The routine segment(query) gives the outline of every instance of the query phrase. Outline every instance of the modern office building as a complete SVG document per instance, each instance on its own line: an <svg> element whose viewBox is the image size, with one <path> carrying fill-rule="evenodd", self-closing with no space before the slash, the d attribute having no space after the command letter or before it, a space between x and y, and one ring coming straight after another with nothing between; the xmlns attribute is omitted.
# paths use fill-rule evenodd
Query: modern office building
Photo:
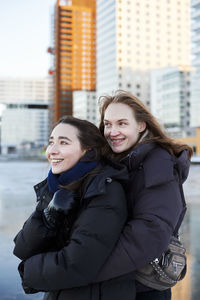
<svg viewBox="0 0 200 300"><path fill-rule="evenodd" d="M93 123L97 122L96 121L96 92L89 91L74 91L73 94L73 104L74 108L73 110L73 114L75 117L87 120Z"/></svg>
<svg viewBox="0 0 200 300"><path fill-rule="evenodd" d="M48 108L51 97L51 79L47 78L43 79L39 78L34 79L12 78L0 78L0 103L4 104L5 108L2 112L1 133L1 144L2 154L17 153L23 150L41 148L47 144L48 138Z"/></svg>
<svg viewBox="0 0 200 300"><path fill-rule="evenodd" d="M150 74L151 70L169 66L190 65L190 0L158 0L152 1L146 0L142 1L104 0L97 0L97 92L98 96L105 93L109 93L117 89L122 89L130 91L150 106Z"/></svg>
<svg viewBox="0 0 200 300"><path fill-rule="evenodd" d="M154 70L151 73L151 110L152 112L170 133L177 137L177 136L182 137L191 134L189 127L190 127L190 67L186 68L185 66L183 67L170 67Z"/></svg>
<svg viewBox="0 0 200 300"><path fill-rule="evenodd" d="M191 125L194 126L200 126L200 0L191 0L191 44L192 42L191 53L193 70L191 76Z"/></svg>
<svg viewBox="0 0 200 300"><path fill-rule="evenodd" d="M62 1L57 0L55 8L54 33L54 45L50 48L50 52L54 55L54 66L50 72L53 74L55 85L55 95L52 107L52 121L56 121L63 115L73 115L73 91L94 91L96 88L96 0L70 0Z"/></svg>

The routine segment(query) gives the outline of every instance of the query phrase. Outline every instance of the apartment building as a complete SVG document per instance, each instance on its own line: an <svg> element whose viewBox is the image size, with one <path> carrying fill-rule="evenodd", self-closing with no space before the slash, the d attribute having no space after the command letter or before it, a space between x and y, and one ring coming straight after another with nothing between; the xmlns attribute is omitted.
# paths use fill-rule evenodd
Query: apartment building
<svg viewBox="0 0 200 300"><path fill-rule="evenodd" d="M190 63L190 0L157 0L153 1L147 0L140 1L122 0L97 0L97 92L98 96L105 93L110 93L117 89L123 89L131 92L150 106L150 74L151 70L171 66L188 66Z"/></svg>

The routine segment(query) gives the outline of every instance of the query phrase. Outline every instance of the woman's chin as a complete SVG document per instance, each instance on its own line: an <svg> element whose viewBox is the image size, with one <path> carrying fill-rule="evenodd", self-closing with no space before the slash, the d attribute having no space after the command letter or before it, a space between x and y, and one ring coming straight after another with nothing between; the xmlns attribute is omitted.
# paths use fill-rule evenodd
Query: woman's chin
<svg viewBox="0 0 200 300"><path fill-rule="evenodd" d="M111 148L113 152L117 154L117 153L121 153L127 150L123 148L125 147L120 146L116 147L114 147L112 146Z"/></svg>
<svg viewBox="0 0 200 300"><path fill-rule="evenodd" d="M58 167L52 166L51 169L52 169L52 173L56 175L57 174L59 174L65 171L61 170L63 169Z"/></svg>

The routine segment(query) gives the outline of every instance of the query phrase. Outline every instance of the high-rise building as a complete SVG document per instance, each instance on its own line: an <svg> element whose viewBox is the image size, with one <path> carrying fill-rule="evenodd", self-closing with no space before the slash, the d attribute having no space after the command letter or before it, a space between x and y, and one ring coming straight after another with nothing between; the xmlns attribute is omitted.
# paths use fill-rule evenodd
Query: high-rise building
<svg viewBox="0 0 200 300"><path fill-rule="evenodd" d="M55 15L54 46L52 50L54 57L54 69L53 73L55 84L55 95L52 107L53 121L57 121L63 115L73 115L73 91L94 91L96 88L96 0L68 0L62 1L57 0L55 11Z"/></svg>
<svg viewBox="0 0 200 300"><path fill-rule="evenodd" d="M191 51L192 63L193 69L191 79L191 125L194 126L200 126L200 83L200 30L200 0L192 0L191 3L191 38L192 46Z"/></svg>
<svg viewBox="0 0 200 300"><path fill-rule="evenodd" d="M92 92L93 91L87 92L89 91L74 91L73 94L73 107L74 107L73 111L73 115L76 117L81 119L85 119L91 122L96 123L96 91Z"/></svg>
<svg viewBox="0 0 200 300"><path fill-rule="evenodd" d="M51 78L36 78L32 79L22 78L0 78L0 103L4 104L5 108L2 112L1 133L1 148L3 154L12 153L16 153L20 151L20 149L29 148L40 149L47 144L49 127L48 120L48 108L51 97Z"/></svg>
<svg viewBox="0 0 200 300"><path fill-rule="evenodd" d="M163 68L169 66L190 65L190 0L171 0L153 1L145 0L141 1L137 0L133 1L113 0L97 0L97 94L100 95L118 89L128 90L149 105L150 93L149 87L150 83L150 71L154 69Z"/></svg>
<svg viewBox="0 0 200 300"><path fill-rule="evenodd" d="M175 137L181 137L192 134L189 129L190 125L190 66L187 71L185 65L183 69L179 66L180 67L168 67L160 69L154 70L151 73L151 111L166 128L168 128L168 132Z"/></svg>

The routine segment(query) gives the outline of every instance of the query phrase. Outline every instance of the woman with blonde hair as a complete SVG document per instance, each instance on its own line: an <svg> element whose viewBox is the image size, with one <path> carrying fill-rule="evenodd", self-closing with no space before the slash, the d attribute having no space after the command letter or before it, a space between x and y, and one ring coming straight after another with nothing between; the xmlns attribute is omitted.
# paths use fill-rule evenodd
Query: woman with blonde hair
<svg viewBox="0 0 200 300"><path fill-rule="evenodd" d="M149 263L156 258L160 257L167 247L173 234L179 227L185 214L186 208L183 201L179 185L179 182L183 183L186 179L188 174L192 149L187 145L182 145L174 141L166 135L161 127L154 117L143 103L131 94L124 91L117 91L113 96L104 96L100 98L100 111L101 115L100 124L100 131L107 141L107 145L104 148L104 155L127 166L130 176L129 183L126 188L126 192L128 203L128 221L112 254L107 261L97 278L97 281L105 280L123 275L130 272L133 272ZM136 281L137 292L136 297L137 300L167 300L171 299L171 289L160 291L147 287Z"/></svg>

